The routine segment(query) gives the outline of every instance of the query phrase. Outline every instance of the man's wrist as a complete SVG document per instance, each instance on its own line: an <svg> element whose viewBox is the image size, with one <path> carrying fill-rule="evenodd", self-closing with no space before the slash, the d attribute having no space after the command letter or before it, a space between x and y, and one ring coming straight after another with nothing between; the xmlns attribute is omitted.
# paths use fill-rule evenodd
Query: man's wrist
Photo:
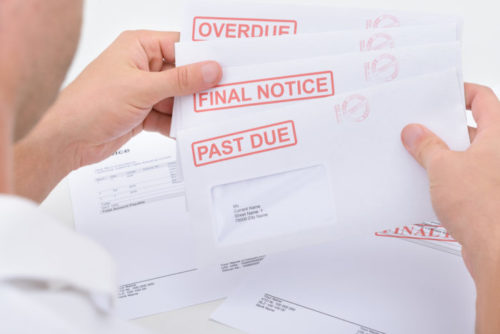
<svg viewBox="0 0 500 334"><path fill-rule="evenodd" d="M495 231L491 231L487 238L475 244L464 247L464 258L475 282L477 298L476 303L476 334L481 334L500 333L500 282L497 277L500 277L500 249Z"/></svg>
<svg viewBox="0 0 500 334"><path fill-rule="evenodd" d="M481 270L478 274L479 276L475 279L477 295L476 306L476 334L495 334L500 333L500 282L498 279L500 276L500 263L488 263L489 267L483 268Z"/></svg>

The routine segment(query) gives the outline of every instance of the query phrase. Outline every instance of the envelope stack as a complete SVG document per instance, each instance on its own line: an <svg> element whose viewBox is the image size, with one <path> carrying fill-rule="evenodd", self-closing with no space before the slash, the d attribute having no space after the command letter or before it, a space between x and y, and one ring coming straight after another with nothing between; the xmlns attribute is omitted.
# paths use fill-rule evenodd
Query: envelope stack
<svg viewBox="0 0 500 334"><path fill-rule="evenodd" d="M464 101L461 56L462 20L451 16L381 10L352 9L313 5L220 1L192 1L186 4L180 42L176 44L176 65L180 66L204 60L216 60L223 68L223 80L214 88L175 100L171 133L177 139L178 165L185 183L187 207L195 236L198 263L201 267L218 264L223 268L254 266L265 255L273 254L248 275L246 282L213 314L213 319L249 333L445 333L472 332L474 325L474 288L460 258L460 246L434 218L425 172L409 155L400 142L401 129L410 122L423 124L440 136L453 150L465 150L469 144Z"/></svg>
<svg viewBox="0 0 500 334"><path fill-rule="evenodd" d="M254 263L264 255L298 249L266 260L214 315L214 319L251 333L287 330L292 333L409 333L456 332L457 328L472 327L473 317L471 285L461 263L460 247L434 219L425 172L407 153L400 141L401 129L410 122L423 124L439 135L453 150L465 150L469 144L465 112L461 63L461 21L455 17L377 10L346 9L308 5L275 5L238 2L200 2L189 2L185 11L180 43L176 43L176 62L178 66L205 60L216 60L223 68L223 80L214 88L175 100L171 134L177 138L178 163L185 182L187 207L195 236L198 262L200 267L219 264L226 269L236 263ZM434 282L421 279L422 272L439 279L454 272L455 286L440 280L439 293L415 295L398 285L399 280L418 287ZM422 325L410 326L404 321L388 321L387 315L398 310L390 301L393 297L400 303L415 302L400 315L407 317L416 314L430 320ZM451 313L439 316L426 306L430 303L449 309ZM459 298L463 303L451 303L447 297L458 289L466 292ZM463 313L462 322L441 325L441 321ZM272 316L264 312L300 312L301 316ZM395 263L406 261L411 269L401 265L391 266L385 259ZM380 304L376 312L366 306L367 302ZM420 242L401 244L399 238ZM297 268L306 270L297 276Z"/></svg>
<svg viewBox="0 0 500 334"><path fill-rule="evenodd" d="M257 4L253 2L213 2L193 1L186 6L180 42L176 44L176 66L207 60L217 60L223 68L223 80L214 88L175 100L171 135L177 138L178 162L185 182L187 206L197 242L197 252L200 265L229 262L370 232L431 220L434 216L430 201L425 173L407 153L400 142L400 131L408 123L423 123L444 139L452 149L463 150L469 143L466 123L461 65L461 21L454 17L379 10L352 9L307 5Z"/></svg>

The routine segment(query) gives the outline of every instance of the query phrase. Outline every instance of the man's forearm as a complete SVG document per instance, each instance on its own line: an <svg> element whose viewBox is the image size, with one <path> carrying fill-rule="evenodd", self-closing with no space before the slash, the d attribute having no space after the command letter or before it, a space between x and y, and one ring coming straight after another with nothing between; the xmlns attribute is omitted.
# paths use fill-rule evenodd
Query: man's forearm
<svg viewBox="0 0 500 334"><path fill-rule="evenodd" d="M17 195L32 199L37 202L43 201L54 187L73 169L73 156L69 151L63 138L58 137L57 125L49 120L44 119L29 134L15 145L14 152L14 172L15 178L14 190Z"/></svg>
<svg viewBox="0 0 500 334"><path fill-rule="evenodd" d="M480 275L475 279L477 291L476 312L476 334L496 334L500 333L500 261L496 260L485 263Z"/></svg>

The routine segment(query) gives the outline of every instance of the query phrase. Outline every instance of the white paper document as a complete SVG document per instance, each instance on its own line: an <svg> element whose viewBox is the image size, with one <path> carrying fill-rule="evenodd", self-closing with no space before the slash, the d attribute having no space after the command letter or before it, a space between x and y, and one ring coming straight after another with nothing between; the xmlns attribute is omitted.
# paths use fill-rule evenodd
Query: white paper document
<svg viewBox="0 0 500 334"><path fill-rule="evenodd" d="M461 47L459 42L445 43L377 51L298 59L289 61L224 68L224 77L219 85L206 91L178 98L180 105L177 120L177 131L246 114L252 114L256 111L267 110L299 102L306 103L314 99L331 98L335 95L361 89L382 83L394 81L413 76L445 70L451 67L459 68L458 79L461 83ZM236 52L235 57L240 56Z"/></svg>
<svg viewBox="0 0 500 334"><path fill-rule="evenodd" d="M425 237L444 244L455 242L446 237L441 228L433 233L431 228L406 227L413 239L394 238L372 235L346 239L333 243L302 250L269 256L259 268L246 277L245 282L212 314L212 319L250 334L282 333L295 334L325 333L348 334L379 334L383 333L412 334L473 333L475 314L475 288L461 257L426 245ZM420 238L421 243L406 242Z"/></svg>
<svg viewBox="0 0 500 334"><path fill-rule="evenodd" d="M270 38L246 39L224 39L208 41L202 43L190 42L181 42L175 44L176 60L176 65L180 66L209 59L215 60L224 67L231 66L238 66L322 56L331 56L346 53L362 52L430 44L445 43L460 41L459 30L456 23L390 28L382 30L349 30L291 35L286 35Z"/></svg>
<svg viewBox="0 0 500 334"><path fill-rule="evenodd" d="M121 317L134 318L225 297L238 280L245 269L259 263L262 257L258 257L228 264L217 265L197 270L193 253L194 239L185 208L184 183L178 178L176 167L175 142L158 134L144 133L132 140L112 156L100 163L83 168L71 174L70 185L77 231L88 236L106 248L117 261L119 278L117 312Z"/></svg>
<svg viewBox="0 0 500 334"><path fill-rule="evenodd" d="M188 1L185 8L182 27L181 41L202 41L218 39L243 39L259 37L267 37L306 33L345 30L374 29L424 25L457 22L457 18L452 16L436 15L388 10L345 8L313 4L284 4L248 1Z"/></svg>
<svg viewBox="0 0 500 334"><path fill-rule="evenodd" d="M461 89L455 69L406 79L320 99L311 99L307 102L253 112L252 114L209 124L180 132L178 138L186 189L188 207L195 232L200 265L230 261L336 239L350 234L381 230L392 227L426 221L434 217L428 191L428 184L425 172L404 149L400 141L401 130L406 124L418 122L425 125L444 139L452 149L462 150L468 147L469 143ZM323 80L324 88L333 91L329 80Z"/></svg>

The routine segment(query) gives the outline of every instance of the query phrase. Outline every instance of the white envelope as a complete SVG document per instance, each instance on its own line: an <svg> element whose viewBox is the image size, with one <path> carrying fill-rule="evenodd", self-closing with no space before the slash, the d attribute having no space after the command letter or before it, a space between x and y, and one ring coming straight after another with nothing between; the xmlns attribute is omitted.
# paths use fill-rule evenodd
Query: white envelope
<svg viewBox="0 0 500 334"><path fill-rule="evenodd" d="M422 27L426 25L449 24L456 26L456 34L461 37L462 25L462 19L453 16L435 15L424 13L414 13L389 10L373 9L340 8L321 5L275 4L238 1L213 1L207 2L199 1L189 1L185 4L181 34L181 42L194 42L218 39L249 39L243 34L247 26L250 33L249 37L270 37L308 33L354 30L366 29L373 30L415 26ZM179 106L180 102L178 98L174 102L170 135L174 137L179 129L178 119L181 115ZM207 37L199 35L208 33L201 30L210 28L210 33ZM435 35L439 35L438 30ZM182 59L178 60L183 63ZM239 33L235 33L238 29ZM371 41L367 40L367 44Z"/></svg>
<svg viewBox="0 0 500 334"><path fill-rule="evenodd" d="M456 23L400 28L389 28L382 30L360 30L344 31L310 34L288 35L272 38L240 39L233 39L215 40L202 43L176 43L176 64L180 66L209 59L218 61L223 67L256 64L322 56L330 56L348 53L379 50L410 46L450 42L460 40L459 30ZM171 136L175 137L182 115L181 106L182 100L177 98L174 104L173 117L171 125Z"/></svg>
<svg viewBox="0 0 500 334"><path fill-rule="evenodd" d="M262 266L247 276L245 282L212 314L212 319L250 334L273 333L302 334L356 333L363 334L411 334L474 333L475 309L475 291L474 284L463 263L461 257L409 242L404 239L383 238L372 235L365 235L333 243L267 257Z"/></svg>
<svg viewBox="0 0 500 334"><path fill-rule="evenodd" d="M426 125L444 139L453 149L464 150L469 142L460 84L455 68L447 71L415 77L323 99L313 99L306 103L290 104L288 108L274 108L179 132L178 143L180 149L189 211L196 235L200 265L231 261L336 239L349 234L378 230L428 220L435 217L430 203L426 173L407 153L400 142L400 131L406 124L416 122Z"/></svg>
<svg viewBox="0 0 500 334"><path fill-rule="evenodd" d="M289 61L225 68L222 82L212 89L189 96L184 96L176 99L181 102L177 119L177 130L185 129L213 122L218 122L233 117L265 110L300 102L307 103L313 99L329 98L334 95L344 93L382 83L418 75L444 70L451 67L461 67L461 45L457 42L446 43L368 52L345 54L335 56L298 59ZM461 70L459 70L459 81L462 82Z"/></svg>
<svg viewBox="0 0 500 334"><path fill-rule="evenodd" d="M389 28L419 25L436 24L461 21L456 17L423 13L414 13L390 10L372 9L340 8L326 5L296 4L277 4L249 1L202 1L189 1L185 7L181 32L181 41L202 41L215 39L265 37L340 30L351 30Z"/></svg>
<svg viewBox="0 0 500 334"><path fill-rule="evenodd" d="M336 55L346 53L373 51L403 47L461 41L460 30L455 23L451 22L446 24L441 24L392 28L380 30L348 30L290 35L286 35L270 38L242 39L225 39L213 40L202 43L190 42L180 42L175 44L176 65L180 66L206 60L215 60L224 67L237 66L282 61L304 58Z"/></svg>

